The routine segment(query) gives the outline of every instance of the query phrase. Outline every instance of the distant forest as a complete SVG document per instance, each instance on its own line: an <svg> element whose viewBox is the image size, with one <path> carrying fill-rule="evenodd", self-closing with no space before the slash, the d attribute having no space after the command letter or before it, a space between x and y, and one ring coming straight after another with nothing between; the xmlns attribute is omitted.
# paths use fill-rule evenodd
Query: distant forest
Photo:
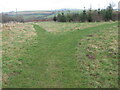
<svg viewBox="0 0 120 90"><path fill-rule="evenodd" d="M81 13L72 13L70 12L66 14L67 13L61 12L63 13L58 13L58 15L54 16L53 19L54 21L63 22L95 22L106 21L110 21L110 20L114 21L118 20L118 11L113 10L113 8L112 4L109 4L106 9L100 9L100 8L97 10L92 10L91 8L88 10L85 9L85 6L83 12Z"/></svg>

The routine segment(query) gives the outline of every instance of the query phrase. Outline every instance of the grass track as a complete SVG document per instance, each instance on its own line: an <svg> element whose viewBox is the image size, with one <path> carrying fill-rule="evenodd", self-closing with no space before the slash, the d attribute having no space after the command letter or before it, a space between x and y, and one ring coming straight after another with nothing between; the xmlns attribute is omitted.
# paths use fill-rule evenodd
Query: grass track
<svg viewBox="0 0 120 90"><path fill-rule="evenodd" d="M49 32L48 32L39 26L38 25L34 25L34 27L37 33L37 38L36 36L37 43L32 45L31 44L27 44L26 50L27 50L25 55L21 58L23 58L22 63L23 63L21 67L19 68L23 71L20 74L13 76L9 79L9 83L4 87L20 88L20 87L24 88L26 87L35 88L39 87L40 88L46 88L52 87L56 88L59 87L64 88L68 88L72 87L73 88L78 87L85 88L90 87L85 83L88 81L84 81L82 76L81 78L81 74L82 74L79 70L79 65L76 61L75 53L76 51L76 47L80 39L84 38L86 35L98 32L100 30L106 30L104 29L111 27L109 26L118 25L115 23L100 25L95 27L91 27L86 29L81 30L77 30L73 32L66 32L57 34L53 34Z"/></svg>

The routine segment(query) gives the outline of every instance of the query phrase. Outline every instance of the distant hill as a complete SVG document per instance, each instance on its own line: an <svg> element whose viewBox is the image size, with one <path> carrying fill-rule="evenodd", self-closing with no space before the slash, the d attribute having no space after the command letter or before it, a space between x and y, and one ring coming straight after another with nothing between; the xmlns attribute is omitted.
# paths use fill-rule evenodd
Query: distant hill
<svg viewBox="0 0 120 90"><path fill-rule="evenodd" d="M18 16L22 16L25 20L32 19L42 19L46 18L46 17L54 14L54 12L52 11L41 11L35 10L37 11L18 11L17 13L15 12L7 12L8 15L14 17Z"/></svg>
<svg viewBox="0 0 120 90"><path fill-rule="evenodd" d="M41 10L27 11L18 11L17 13L13 11L9 12L4 12L10 16L14 17L19 16L23 17L25 21L26 20L30 20L39 19L44 19L53 18L54 16L55 15L56 15L61 12L67 13L68 12L79 12L82 10L76 9L59 9L55 10L43 10L45 11Z"/></svg>

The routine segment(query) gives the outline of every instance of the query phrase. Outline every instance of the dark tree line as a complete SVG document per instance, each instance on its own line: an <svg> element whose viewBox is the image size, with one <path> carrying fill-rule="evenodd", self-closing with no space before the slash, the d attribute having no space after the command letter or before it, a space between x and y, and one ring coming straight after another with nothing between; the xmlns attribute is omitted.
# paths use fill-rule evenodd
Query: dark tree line
<svg viewBox="0 0 120 90"><path fill-rule="evenodd" d="M62 22L97 22L104 21L108 21L112 20L113 21L118 20L118 11L114 11L112 6L110 3L109 5L106 9L102 9L101 11L100 7L98 10L94 10L90 9L89 10L85 10L85 7L82 13L69 13L71 12L67 13L63 13L65 12L59 13L58 14L58 15L53 17L54 22L55 21Z"/></svg>

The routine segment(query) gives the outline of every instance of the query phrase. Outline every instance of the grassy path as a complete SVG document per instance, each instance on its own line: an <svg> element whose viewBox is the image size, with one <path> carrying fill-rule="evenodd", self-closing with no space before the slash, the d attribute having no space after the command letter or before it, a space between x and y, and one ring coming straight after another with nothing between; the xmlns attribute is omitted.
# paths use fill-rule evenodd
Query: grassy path
<svg viewBox="0 0 120 90"><path fill-rule="evenodd" d="M19 74L10 78L7 86L10 87L14 88L17 87L23 87L21 88L28 87L32 87L36 88L38 87L43 88L48 87L46 88L53 87L59 87L63 88L68 87L89 87L83 82L85 82L81 76L82 73L80 72L78 66L80 65L76 62L76 58L74 54L76 52L76 48L78 41L86 36L86 35L94 33L109 27L112 25L116 25L116 23L111 23L107 24L106 24L95 27L91 27L86 29L81 30L77 30L73 32L67 32L55 34L50 33L43 29L39 26L38 25L34 25L34 27L37 33L37 39L36 37L37 43L32 45L30 44L27 45L26 49L28 50L24 56L23 56L24 58L22 62L23 64L20 69L22 69L22 72Z"/></svg>

